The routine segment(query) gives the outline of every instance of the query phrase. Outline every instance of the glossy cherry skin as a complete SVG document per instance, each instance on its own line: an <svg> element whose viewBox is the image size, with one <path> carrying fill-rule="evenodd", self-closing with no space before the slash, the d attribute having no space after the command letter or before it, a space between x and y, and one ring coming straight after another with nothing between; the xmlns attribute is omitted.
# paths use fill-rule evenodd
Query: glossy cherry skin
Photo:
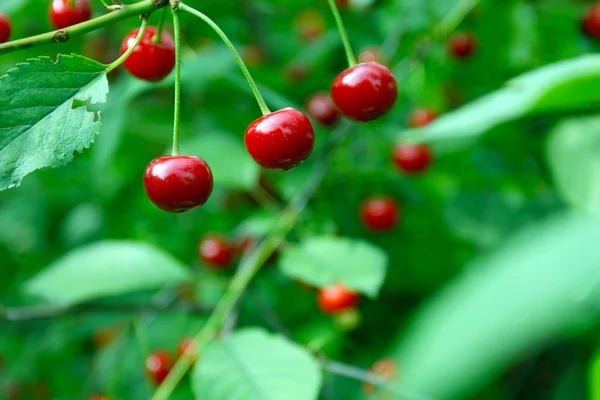
<svg viewBox="0 0 600 400"><path fill-rule="evenodd" d="M262 117L250 124L245 133L245 143L247 150L253 159L264 168L279 171L286 171L295 167L310 156L314 147L315 139L314 131L308 118L301 112L292 108L285 108Z"/></svg>
<svg viewBox="0 0 600 400"><path fill-rule="evenodd" d="M63 29L86 21L91 18L92 11L88 0L74 0L74 5L69 5L69 0L51 0L49 11L49 15L52 26L56 29Z"/></svg>
<svg viewBox="0 0 600 400"><path fill-rule="evenodd" d="M432 162L433 157L429 146L422 144L411 145L405 144L400 144L395 147L393 151L393 159L398 169L410 174L422 172L426 170Z"/></svg>
<svg viewBox="0 0 600 400"><path fill-rule="evenodd" d="M8 41L10 37L11 31L11 25L9 20L7 16L2 13L0 13L0 43L3 43Z"/></svg>
<svg viewBox="0 0 600 400"><path fill-rule="evenodd" d="M450 53L454 58L459 59L466 59L472 56L476 48L476 40L471 34L467 33L457 33L450 37L448 44L448 48Z"/></svg>
<svg viewBox="0 0 600 400"><path fill-rule="evenodd" d="M389 231L395 228L400 218L400 210L399 206L395 200L389 197L374 197L366 200L363 204L361 210L361 218L364 225L373 232L377 233L381 233Z"/></svg>
<svg viewBox="0 0 600 400"><path fill-rule="evenodd" d="M310 97L307 102L306 107L309 116L326 126L330 126L334 124L339 120L340 115L335 105L328 94L326 93L319 92Z"/></svg>
<svg viewBox="0 0 600 400"><path fill-rule="evenodd" d="M149 199L156 207L171 213L180 213L205 204L213 190L213 178L211 170L204 160L193 156L164 156L152 160L146 168L144 176L144 188Z"/></svg>
<svg viewBox="0 0 600 400"><path fill-rule="evenodd" d="M360 122L369 122L385 114L393 108L397 98L397 83L391 71L381 64L374 62L367 62L358 64L340 73L333 82L331 89L332 99L341 113L349 119Z"/></svg>
<svg viewBox="0 0 600 400"><path fill-rule="evenodd" d="M588 37L598 39L596 38L600 38L600 4L595 4L588 9L581 22L581 27L583 31Z"/></svg>
<svg viewBox="0 0 600 400"><path fill-rule="evenodd" d="M235 255L235 248L232 246L221 237L212 235L213 236L208 236L201 240L198 247L198 253L200 260L207 264L208 267L212 267L217 269L221 269L229 267Z"/></svg>
<svg viewBox="0 0 600 400"><path fill-rule="evenodd" d="M330 315L337 314L354 307L359 302L359 295L349 290L341 284L338 284L320 289L317 296L318 305L322 312Z"/></svg>
<svg viewBox="0 0 600 400"><path fill-rule="evenodd" d="M148 27L141 41L124 63L125 69L136 78L152 82L160 81L169 75L174 68L176 62L174 41L167 32L162 31L160 43L154 43L152 39L156 35L157 27ZM134 44L139 28L129 33L124 39L121 45L121 54L125 53L129 47Z"/></svg>
<svg viewBox="0 0 600 400"><path fill-rule="evenodd" d="M394 379L397 373L396 365L393 360L387 359L382 359L373 364L373 365L369 370L369 374L375 375L387 381ZM363 386L365 394L370 394L374 391L374 386L366 382Z"/></svg>
<svg viewBox="0 0 600 400"><path fill-rule="evenodd" d="M439 116L435 112L429 109L423 108L419 108L412 111L409 115L407 122L409 127L414 128L420 128L425 126L429 124L435 120Z"/></svg>
<svg viewBox="0 0 600 400"><path fill-rule="evenodd" d="M150 354L146 359L146 369L147 373L150 378L156 385L160 385L165 379L169 373L174 364L172 359L170 355L163 351L157 351Z"/></svg>

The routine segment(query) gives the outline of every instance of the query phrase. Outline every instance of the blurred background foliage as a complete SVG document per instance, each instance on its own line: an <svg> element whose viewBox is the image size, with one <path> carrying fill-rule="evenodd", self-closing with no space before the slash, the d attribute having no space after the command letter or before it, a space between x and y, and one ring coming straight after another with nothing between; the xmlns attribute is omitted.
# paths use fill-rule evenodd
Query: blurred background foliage
<svg viewBox="0 0 600 400"><path fill-rule="evenodd" d="M464 139L456 128L440 141L432 141L437 159L426 175L406 177L393 168L389 152L406 128L407 113L420 106L444 114L497 89L517 75L556 62L596 52L598 45L581 33L580 20L592 1L577 0L364 0L352 2L342 13L355 51L378 47L385 63L393 69L399 81L399 103L388 116L368 125L341 124L349 133L335 152L327 175L289 241L325 234L364 239L385 250L390 259L385 282L378 299L361 299L359 328L347 334L318 312L313 293L300 288L276 268L262 270L241 307L238 326L271 326L264 318L264 304L270 305L299 344L325 339L324 355L366 369L381 357L393 357L398 366L398 384L433 399L600 399L597 351L600 304L600 224L594 216L600 208L598 173L600 121L590 106L513 119L492 127L481 137ZM268 230L275 211L260 206L265 196L284 202L299 191L315 164L312 159L287 174L260 171L243 150L243 134L248 124L259 116L259 110L231 55L208 28L187 15L182 18L185 39L183 69L182 152L205 157L215 172L215 192L205 207L176 217L153 208L142 190L141 173L150 159L169 151L172 125L172 77L156 85L138 82L119 69L112 76L108 104L100 109L104 126L94 145L64 168L41 170L27 177L19 188L0 192L0 303L4 308L40 304L23 290L23 284L66 252L101 239L134 239L157 245L185 264L197 279L192 287L138 293L107 300L107 310L112 303L143 304L180 297L179 303L211 307L223 292L230 274L207 271L197 260L197 242L212 231L234 240L248 233L261 236ZM166 312L101 311L77 312L55 318L0 322L0 399L83 399L99 391L117 399L147 399L152 389L143 374L143 357L150 349L174 350L181 338L196 333L205 317L181 308ZM186 2L212 17L232 39L248 63L271 108L300 107L313 92L327 91L332 80L346 66L343 49L325 1L285 0L191 0ZM62 44L40 47L1 56L1 72L30 57L75 52L107 63L117 58L121 38L139 23L134 19ZM392 234L372 235L360 223L358 209L366 196L388 195L400 201L403 216L399 226ZM15 39L49 30L46 0L3 0L0 9L12 18ZM453 12L470 3L478 3L452 30L470 32L477 38L477 54L467 61L456 61L447 53L447 32L439 28ZM359 382L327 374L322 399L401 398L391 393L364 394ZM315 124L318 150L331 131ZM472 112L463 122L467 131L478 116ZM192 398L184 384L175 398ZM103 13L101 1L93 2L96 13Z"/></svg>

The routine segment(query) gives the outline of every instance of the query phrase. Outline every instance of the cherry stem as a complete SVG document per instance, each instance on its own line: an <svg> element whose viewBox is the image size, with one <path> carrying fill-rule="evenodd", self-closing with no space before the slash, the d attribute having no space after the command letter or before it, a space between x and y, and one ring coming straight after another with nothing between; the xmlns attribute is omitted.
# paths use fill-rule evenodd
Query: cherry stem
<svg viewBox="0 0 600 400"><path fill-rule="evenodd" d="M109 65L106 70L106 74L112 71L121 65L131 54L139 44L143 38L147 27L147 18L143 16L141 26L135 39L134 43L128 48L126 52L121 55L118 59Z"/></svg>
<svg viewBox="0 0 600 400"><path fill-rule="evenodd" d="M153 43L157 44L161 43L161 37L164 25L166 15L167 11L167 8L163 8L163 12L161 14L160 20L155 33L152 39Z"/></svg>
<svg viewBox="0 0 600 400"><path fill-rule="evenodd" d="M172 9L172 14L174 26L174 33L176 57L175 72L174 116L173 140L172 151L172 155L175 156L179 155L179 142L180 120L181 89L181 35L180 28L179 9Z"/></svg>
<svg viewBox="0 0 600 400"><path fill-rule="evenodd" d="M218 35L229 49L235 58L253 93L263 115L269 115L271 112L267 105L256 84L243 60L229 39L216 23L207 16L199 11L182 3L179 6L180 9L193 15L201 19L211 27Z"/></svg>
<svg viewBox="0 0 600 400"><path fill-rule="evenodd" d="M357 63L356 58L353 51L345 28L340 14L336 4L335 5L335 0L328 0L329 5L339 31L343 44L349 66L350 67L354 67Z"/></svg>
<svg viewBox="0 0 600 400"><path fill-rule="evenodd" d="M143 0L135 3L119 6L118 10L100 16L81 23L57 30L0 44L0 55L37 45L55 43L63 43L68 41L73 37L87 33L135 16L144 15L169 5L169 0Z"/></svg>

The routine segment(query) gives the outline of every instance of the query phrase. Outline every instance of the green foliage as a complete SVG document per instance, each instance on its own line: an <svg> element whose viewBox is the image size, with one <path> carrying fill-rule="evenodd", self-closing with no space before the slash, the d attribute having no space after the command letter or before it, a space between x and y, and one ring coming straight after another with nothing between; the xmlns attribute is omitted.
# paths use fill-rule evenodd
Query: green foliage
<svg viewBox="0 0 600 400"><path fill-rule="evenodd" d="M341 283L350 289L367 295L371 297L376 297L384 280L388 262L386 253L374 246L363 241L331 237L321 237L315 236L301 242L297 245L288 247L279 264L281 271L292 278L317 287L323 287Z"/></svg>
<svg viewBox="0 0 600 400"><path fill-rule="evenodd" d="M41 168L62 166L73 158L73 153L82 151L91 144L99 130L100 122L94 120L100 117L86 110L85 104L105 103L108 90L108 84L104 65L78 55L60 55L55 63L48 57L32 59L10 71L0 79L0 147L2 154L0 161L0 190L18 185L26 174Z"/></svg>
<svg viewBox="0 0 600 400"><path fill-rule="evenodd" d="M243 329L225 339L212 342L201 355L193 373L192 382L196 396L211 400L317 400L322 379L320 367L306 350L278 335L273 335L258 329Z"/></svg>
<svg viewBox="0 0 600 400"><path fill-rule="evenodd" d="M402 370L402 381L411 388L434 398L449 399L463 398L484 381L512 363L527 350L536 345L577 332L598 317L600 309L600 275L596 272L600 261L600 249L595 241L600 233L600 223L598 219L577 214L558 217L529 229L492 254L474 262L469 273L456 280L421 309L414 325L406 334L396 355ZM453 366L439 369L441 365Z"/></svg>
<svg viewBox="0 0 600 400"><path fill-rule="evenodd" d="M161 288L165 286L179 283L190 277L183 264L158 248L144 243L125 241L103 241L79 248L54 262L26 284L26 289L28 293L42 297L52 303L67 305L103 297L130 293L136 291Z"/></svg>

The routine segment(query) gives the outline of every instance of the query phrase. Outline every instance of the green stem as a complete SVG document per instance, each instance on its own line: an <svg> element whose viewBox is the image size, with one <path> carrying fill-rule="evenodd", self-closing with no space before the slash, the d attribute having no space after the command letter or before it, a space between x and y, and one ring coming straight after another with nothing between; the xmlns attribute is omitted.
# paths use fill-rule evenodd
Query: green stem
<svg viewBox="0 0 600 400"><path fill-rule="evenodd" d="M0 44L0 54L4 54L10 52L31 47L35 45L66 42L72 37L84 34L132 17L150 13L156 10L169 5L169 0L142 0L141 2L123 6L118 10L63 29Z"/></svg>
<svg viewBox="0 0 600 400"><path fill-rule="evenodd" d="M224 32L220 29L218 25L207 16L199 11L182 3L179 6L180 9L193 15L201 19L211 27L218 35L229 49L235 58L251 88L261 111L264 116L271 113L255 82L241 57L233 45Z"/></svg>
<svg viewBox="0 0 600 400"><path fill-rule="evenodd" d="M433 35L434 37L440 35L443 37L447 36L449 33L456 29L456 28L468 14L479 2L479 0L461 0L449 11L434 31Z"/></svg>
<svg viewBox="0 0 600 400"><path fill-rule="evenodd" d="M179 142L180 120L181 90L181 35L180 28L179 9L172 9L172 14L174 26L175 45L176 55L175 75L174 114L173 140L172 149L172 155L174 156L179 155Z"/></svg>
<svg viewBox="0 0 600 400"><path fill-rule="evenodd" d="M108 73L112 71L121 65L131 54L139 44L143 38L147 27L147 18L143 16L141 26L135 39L134 43L128 48L126 52L122 54L119 58L109 65L108 66L106 72Z"/></svg>
<svg viewBox="0 0 600 400"><path fill-rule="evenodd" d="M354 67L357 63L355 56L349 41L348 36L338 9L335 3L335 0L328 0L329 5L339 31L343 44L349 66L350 67Z"/></svg>
<svg viewBox="0 0 600 400"><path fill-rule="evenodd" d="M158 44L161 42L161 38L165 20L167 11L167 8L163 8L163 11L161 15L160 20L157 26L157 29L154 36L153 35L152 41L153 43Z"/></svg>
<svg viewBox="0 0 600 400"><path fill-rule="evenodd" d="M249 257L245 259L240 266L237 273L233 278L227 291L220 301L202 329L194 339L194 344L197 350L197 355L201 353L206 344L217 335L222 325L239 300L245 289L267 259L276 249L294 225L298 218L298 213L289 211L283 212L276 226L270 234ZM167 377L154 394L151 400L165 400L169 399L176 386L183 377L193 362L193 357L185 356L179 358Z"/></svg>

